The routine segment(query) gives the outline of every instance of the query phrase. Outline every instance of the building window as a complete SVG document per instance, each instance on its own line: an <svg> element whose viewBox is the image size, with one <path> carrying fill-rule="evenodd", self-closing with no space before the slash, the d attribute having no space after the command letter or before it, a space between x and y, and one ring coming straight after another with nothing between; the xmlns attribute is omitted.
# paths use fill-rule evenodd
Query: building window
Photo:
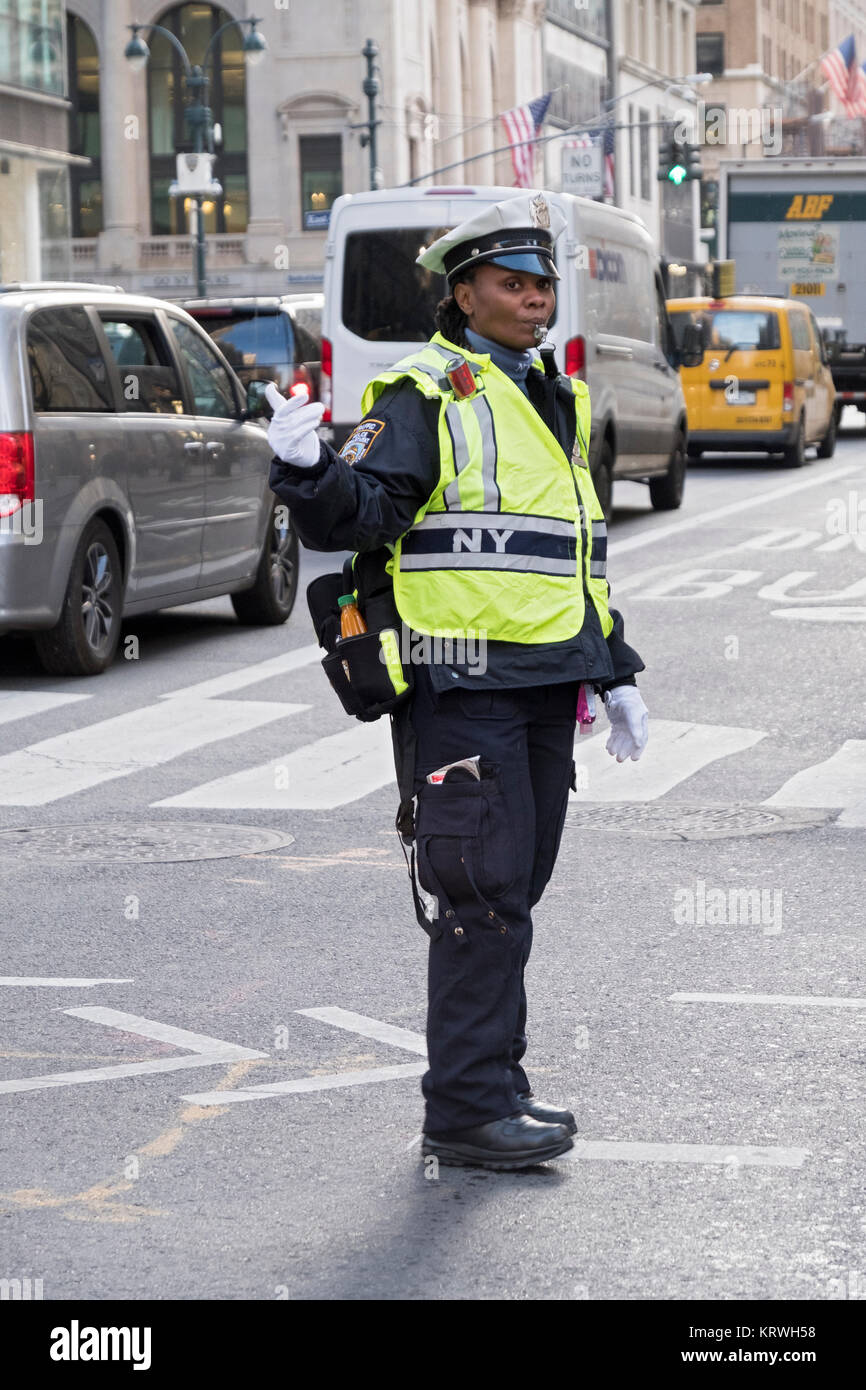
<svg viewBox="0 0 866 1390"><path fill-rule="evenodd" d="M100 98L99 56L93 32L79 17L69 16L67 30L68 88L71 105L69 116L69 153L90 158L90 167L70 166L71 200L71 233L76 238L97 236L103 228L101 161Z"/></svg>
<svg viewBox="0 0 866 1390"><path fill-rule="evenodd" d="M319 230L327 228L333 203L342 194L342 141L340 135L327 136L299 136L299 148L301 179L302 226L304 230Z"/></svg>
<svg viewBox="0 0 866 1390"><path fill-rule="evenodd" d="M828 16L825 14L820 16L820 41L823 50L826 50L828 46Z"/></svg>
<svg viewBox="0 0 866 1390"><path fill-rule="evenodd" d="M650 201L650 112L642 107L639 111L639 141L640 163L640 196L645 201Z"/></svg>
<svg viewBox="0 0 866 1390"><path fill-rule="evenodd" d="M627 131L629 154L629 192L631 199L636 197L636 173L637 167L636 140L634 106L629 102L628 109L628 133Z"/></svg>
<svg viewBox="0 0 866 1390"><path fill-rule="evenodd" d="M772 60L772 46L770 38L765 36L762 41L763 47L763 64L764 74L769 76L771 72Z"/></svg>
<svg viewBox="0 0 866 1390"><path fill-rule="evenodd" d="M66 95L66 74L63 21L64 0L0 0L0 82L57 95Z"/></svg>
<svg viewBox="0 0 866 1390"><path fill-rule="evenodd" d="M214 122L222 127L223 143L218 149L214 175L223 187L223 193L202 203L207 233L243 233L249 221L246 115L246 74L240 29L228 29L214 45L208 57L209 100ZM187 203L169 197L168 190L176 175L176 154L193 150L191 134L183 112L188 99L180 56L165 36L155 33L146 37L152 53L148 65L151 193L151 226L153 235L175 235L187 233ZM174 7L157 20L180 40L193 64L202 63L206 49L215 32L232 17L216 5L189 3Z"/></svg>
<svg viewBox="0 0 866 1390"><path fill-rule="evenodd" d="M714 76L721 76L724 71L724 35L720 33L696 34L696 49L697 71L701 72L710 73Z"/></svg>

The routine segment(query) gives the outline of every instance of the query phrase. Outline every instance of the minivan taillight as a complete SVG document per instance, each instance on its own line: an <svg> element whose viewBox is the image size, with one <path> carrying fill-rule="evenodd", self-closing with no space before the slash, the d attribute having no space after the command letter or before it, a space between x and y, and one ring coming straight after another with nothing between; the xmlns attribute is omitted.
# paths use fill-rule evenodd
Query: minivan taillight
<svg viewBox="0 0 866 1390"><path fill-rule="evenodd" d="M0 516L7 516L18 510L26 501L35 501L34 458L33 434L29 432L0 433Z"/></svg>
<svg viewBox="0 0 866 1390"><path fill-rule="evenodd" d="M581 335L567 341L565 348L565 374L570 377L579 377L583 380L586 362L585 351L585 340Z"/></svg>
<svg viewBox="0 0 866 1390"><path fill-rule="evenodd" d="M794 407L794 383L791 381L785 381L783 385L783 411L788 412L792 411Z"/></svg>
<svg viewBox="0 0 866 1390"><path fill-rule="evenodd" d="M323 422L332 422L332 346L331 341L324 337L321 341L321 366L320 399L325 408L322 418Z"/></svg>

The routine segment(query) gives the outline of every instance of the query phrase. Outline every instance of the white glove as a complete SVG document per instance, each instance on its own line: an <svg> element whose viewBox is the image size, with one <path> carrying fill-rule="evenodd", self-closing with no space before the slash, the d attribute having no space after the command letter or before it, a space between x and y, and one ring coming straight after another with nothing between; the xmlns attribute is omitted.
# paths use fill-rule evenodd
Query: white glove
<svg viewBox="0 0 866 1390"><path fill-rule="evenodd" d="M620 685L604 693L605 705L611 727L611 732L605 748L620 764L629 756L634 762L639 759L648 742L648 711L636 686Z"/></svg>
<svg viewBox="0 0 866 1390"><path fill-rule="evenodd" d="M285 462L300 467L313 467L320 459L320 441L315 431L321 420L325 408L322 403L309 404L309 394L306 390L288 398L284 397L273 382L268 382L265 395L274 413L268 428L267 437L274 454Z"/></svg>

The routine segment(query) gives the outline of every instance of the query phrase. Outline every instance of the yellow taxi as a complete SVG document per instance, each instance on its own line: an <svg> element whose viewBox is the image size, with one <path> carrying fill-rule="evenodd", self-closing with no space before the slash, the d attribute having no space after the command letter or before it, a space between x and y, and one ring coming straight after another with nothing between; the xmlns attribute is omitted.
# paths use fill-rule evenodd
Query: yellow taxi
<svg viewBox="0 0 866 1390"><path fill-rule="evenodd" d="M701 326L701 350L685 360L701 357L700 364L680 366L688 417L688 453L693 458L708 450L780 452L789 466L803 466L807 446L816 445L819 459L833 456L837 425L836 394L821 333L809 308L801 302L773 296L736 294L722 298L685 298L666 301L677 346L682 349L685 326L692 322Z"/></svg>

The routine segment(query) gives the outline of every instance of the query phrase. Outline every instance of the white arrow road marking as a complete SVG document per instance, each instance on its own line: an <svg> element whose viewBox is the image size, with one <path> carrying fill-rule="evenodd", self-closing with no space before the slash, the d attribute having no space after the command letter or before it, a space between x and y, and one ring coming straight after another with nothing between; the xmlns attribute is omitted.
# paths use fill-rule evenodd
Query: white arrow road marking
<svg viewBox="0 0 866 1390"><path fill-rule="evenodd" d="M609 1141L575 1141L573 1151L576 1158L598 1161L710 1164L734 1166L801 1167L811 1151L798 1148L747 1146L699 1145Z"/></svg>
<svg viewBox="0 0 866 1390"><path fill-rule="evenodd" d="M798 1007L802 1006L866 1008L866 999L850 997L779 995L751 993L675 993L668 997L671 1002L692 1002L764 1004Z"/></svg>
<svg viewBox="0 0 866 1390"><path fill-rule="evenodd" d="M156 1059L148 1061L43 1075L19 1080L0 1081L0 1095L82 1084L89 1084L145 1075L162 1073L241 1060L265 1059L269 1053L257 1051L121 1011L99 1006L87 1006L64 1010L65 1014L189 1050L195 1055Z"/></svg>
<svg viewBox="0 0 866 1390"><path fill-rule="evenodd" d="M578 736L575 740L575 760L579 768L585 768L584 785L570 800L580 802L631 802L650 801L662 795L710 763L751 747L767 735L755 729L700 724L652 718L647 748L638 762L626 761L620 765L604 748L610 731L606 721L601 721L599 732L591 737Z"/></svg>
<svg viewBox="0 0 866 1390"><path fill-rule="evenodd" d="M866 740L849 739L828 759L805 769L794 775L773 795L763 803L769 806L822 807L841 807L846 809L835 824L856 828L866 826Z"/></svg>
<svg viewBox="0 0 866 1390"><path fill-rule="evenodd" d="M324 652L317 645L309 645L280 655L252 665L244 666L220 676L164 694L159 698L170 699L207 699L228 694L273 677L287 674L321 660Z"/></svg>
<svg viewBox="0 0 866 1390"><path fill-rule="evenodd" d="M383 720L354 727L296 749L261 765L202 784L181 794L152 803L156 806L219 809L331 809L357 800L395 781L390 722Z"/></svg>
<svg viewBox="0 0 866 1390"><path fill-rule="evenodd" d="M0 987L64 987L87 988L97 985L134 982L133 977L89 978L69 977L10 977L0 977Z"/></svg>
<svg viewBox="0 0 866 1390"><path fill-rule="evenodd" d="M418 1054L426 1058L427 1048L425 1037L419 1033L389 1024L337 1007L323 1007L299 1010L299 1014L325 1022L354 1033L393 1045Z"/></svg>
<svg viewBox="0 0 866 1390"><path fill-rule="evenodd" d="M69 704L91 699L91 695L36 691L0 692L0 724L32 716Z"/></svg>
<svg viewBox="0 0 866 1390"><path fill-rule="evenodd" d="M160 765L212 743L238 737L264 725L311 708L306 705L252 701L222 701L215 703L200 699L175 698L89 725L0 757L0 805L44 805L101 783Z"/></svg>
<svg viewBox="0 0 866 1390"><path fill-rule="evenodd" d="M334 1006L297 1010L299 1014L324 1022L361 1036L373 1039L419 1054L425 1058L424 1062L389 1066L300 1078L293 1080L258 1085L228 1092L207 1092L184 1096L185 1101L203 1106L220 1104L219 1096L228 1096L228 1103L259 1100L278 1096L373 1083L422 1075L428 1069L426 1040L421 1034Z"/></svg>
<svg viewBox="0 0 866 1390"><path fill-rule="evenodd" d="M285 1095L370 1084L422 1075L428 1069L426 1062L379 1067L362 1070L308 1077L222 1092L216 1091L182 1095L183 1101L203 1107L261 1100Z"/></svg>

